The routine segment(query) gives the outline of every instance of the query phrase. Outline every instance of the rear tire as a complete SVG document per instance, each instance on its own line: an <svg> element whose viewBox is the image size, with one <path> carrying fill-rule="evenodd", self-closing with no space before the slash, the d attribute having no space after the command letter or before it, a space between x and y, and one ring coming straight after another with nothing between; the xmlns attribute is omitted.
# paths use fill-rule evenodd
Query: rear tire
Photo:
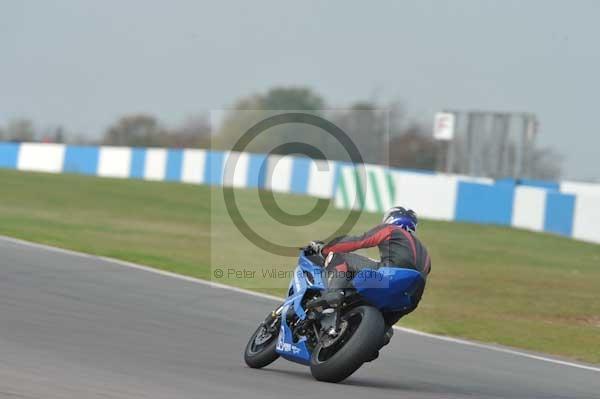
<svg viewBox="0 0 600 399"><path fill-rule="evenodd" d="M333 354L327 352L332 350L325 348L322 343L318 344L313 351L310 366L313 377L319 381L334 382L339 382L350 376L367 361L373 358L382 345L385 325L381 312L372 306L358 306L341 317L354 325L348 330L350 335ZM356 324L358 317L360 321Z"/></svg>
<svg viewBox="0 0 600 399"><path fill-rule="evenodd" d="M278 359L279 354L275 351L278 337L278 333L273 334L268 341L260 345L256 345L256 341L257 337L265 327L264 323L261 323L250 339L246 347L244 355L244 359L247 365L252 368L261 368L266 366Z"/></svg>

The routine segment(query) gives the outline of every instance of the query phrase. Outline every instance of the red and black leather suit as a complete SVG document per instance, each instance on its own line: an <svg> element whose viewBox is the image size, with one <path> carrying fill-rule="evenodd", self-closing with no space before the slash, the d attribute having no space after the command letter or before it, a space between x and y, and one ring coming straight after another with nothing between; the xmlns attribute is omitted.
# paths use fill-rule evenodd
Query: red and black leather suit
<svg viewBox="0 0 600 399"><path fill-rule="evenodd" d="M334 254L327 267L329 275L336 275L336 272L355 273L364 268L376 269L383 266L393 266L418 270L423 275L423 285L415 295L415 306L405 314L415 309L422 295L424 288L424 283L431 270L431 260L426 248L416 236L399 226L388 224L381 224L359 236L345 236L339 237L324 245L321 253L326 256L333 252ZM366 257L349 253L357 250L376 246L379 248L380 258L379 263ZM332 279L330 283L330 288L341 288L344 282L339 279ZM391 325L400 318L402 314L395 314L386 317L386 322Z"/></svg>

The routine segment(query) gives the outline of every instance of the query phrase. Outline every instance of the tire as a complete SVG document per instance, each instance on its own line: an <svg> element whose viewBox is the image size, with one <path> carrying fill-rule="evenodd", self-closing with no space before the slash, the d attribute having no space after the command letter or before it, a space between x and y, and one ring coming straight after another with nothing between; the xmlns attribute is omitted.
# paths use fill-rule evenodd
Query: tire
<svg viewBox="0 0 600 399"><path fill-rule="evenodd" d="M274 362L279 356L275 349L277 344L278 334L274 334L270 340L264 344L257 347L255 344L255 339L264 327L264 323L261 323L250 339L245 349L244 356L245 363L252 368L262 368Z"/></svg>
<svg viewBox="0 0 600 399"><path fill-rule="evenodd" d="M310 365L311 373L316 380L328 382L340 382L351 375L367 361L372 359L382 345L385 328L383 317L379 310L370 306L360 306L350 310L341 318L352 321L360 317L359 325L350 328L349 337L333 354L327 355L323 344L318 344L313 351Z"/></svg>

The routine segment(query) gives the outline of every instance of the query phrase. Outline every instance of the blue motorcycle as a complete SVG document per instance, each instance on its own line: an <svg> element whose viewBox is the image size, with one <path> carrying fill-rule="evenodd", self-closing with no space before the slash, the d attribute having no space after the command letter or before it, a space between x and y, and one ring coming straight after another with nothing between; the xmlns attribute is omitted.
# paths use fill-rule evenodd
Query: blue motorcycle
<svg viewBox="0 0 600 399"><path fill-rule="evenodd" d="M397 267L381 267L377 269L364 269L346 278L343 288L328 288L335 273L323 267L323 258L308 247L301 248L296 268L288 290L288 295L282 305L268 315L251 337L245 349L245 362L251 368L263 368L281 356L288 360L310 366L311 373L318 381L339 382L348 377L366 362L374 360L385 343L386 326L383 316L388 312L409 312L416 307L425 284L424 278L419 271Z"/></svg>

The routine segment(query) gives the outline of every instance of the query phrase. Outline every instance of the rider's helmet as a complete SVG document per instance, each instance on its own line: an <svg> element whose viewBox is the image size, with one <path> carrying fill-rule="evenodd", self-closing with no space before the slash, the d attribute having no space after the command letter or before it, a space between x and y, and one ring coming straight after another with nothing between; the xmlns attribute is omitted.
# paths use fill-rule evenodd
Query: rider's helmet
<svg viewBox="0 0 600 399"><path fill-rule="evenodd" d="M402 207L394 207L386 211L383 217L382 223L396 225L410 232L415 232L418 224L418 219L416 213L410 209L406 209Z"/></svg>

